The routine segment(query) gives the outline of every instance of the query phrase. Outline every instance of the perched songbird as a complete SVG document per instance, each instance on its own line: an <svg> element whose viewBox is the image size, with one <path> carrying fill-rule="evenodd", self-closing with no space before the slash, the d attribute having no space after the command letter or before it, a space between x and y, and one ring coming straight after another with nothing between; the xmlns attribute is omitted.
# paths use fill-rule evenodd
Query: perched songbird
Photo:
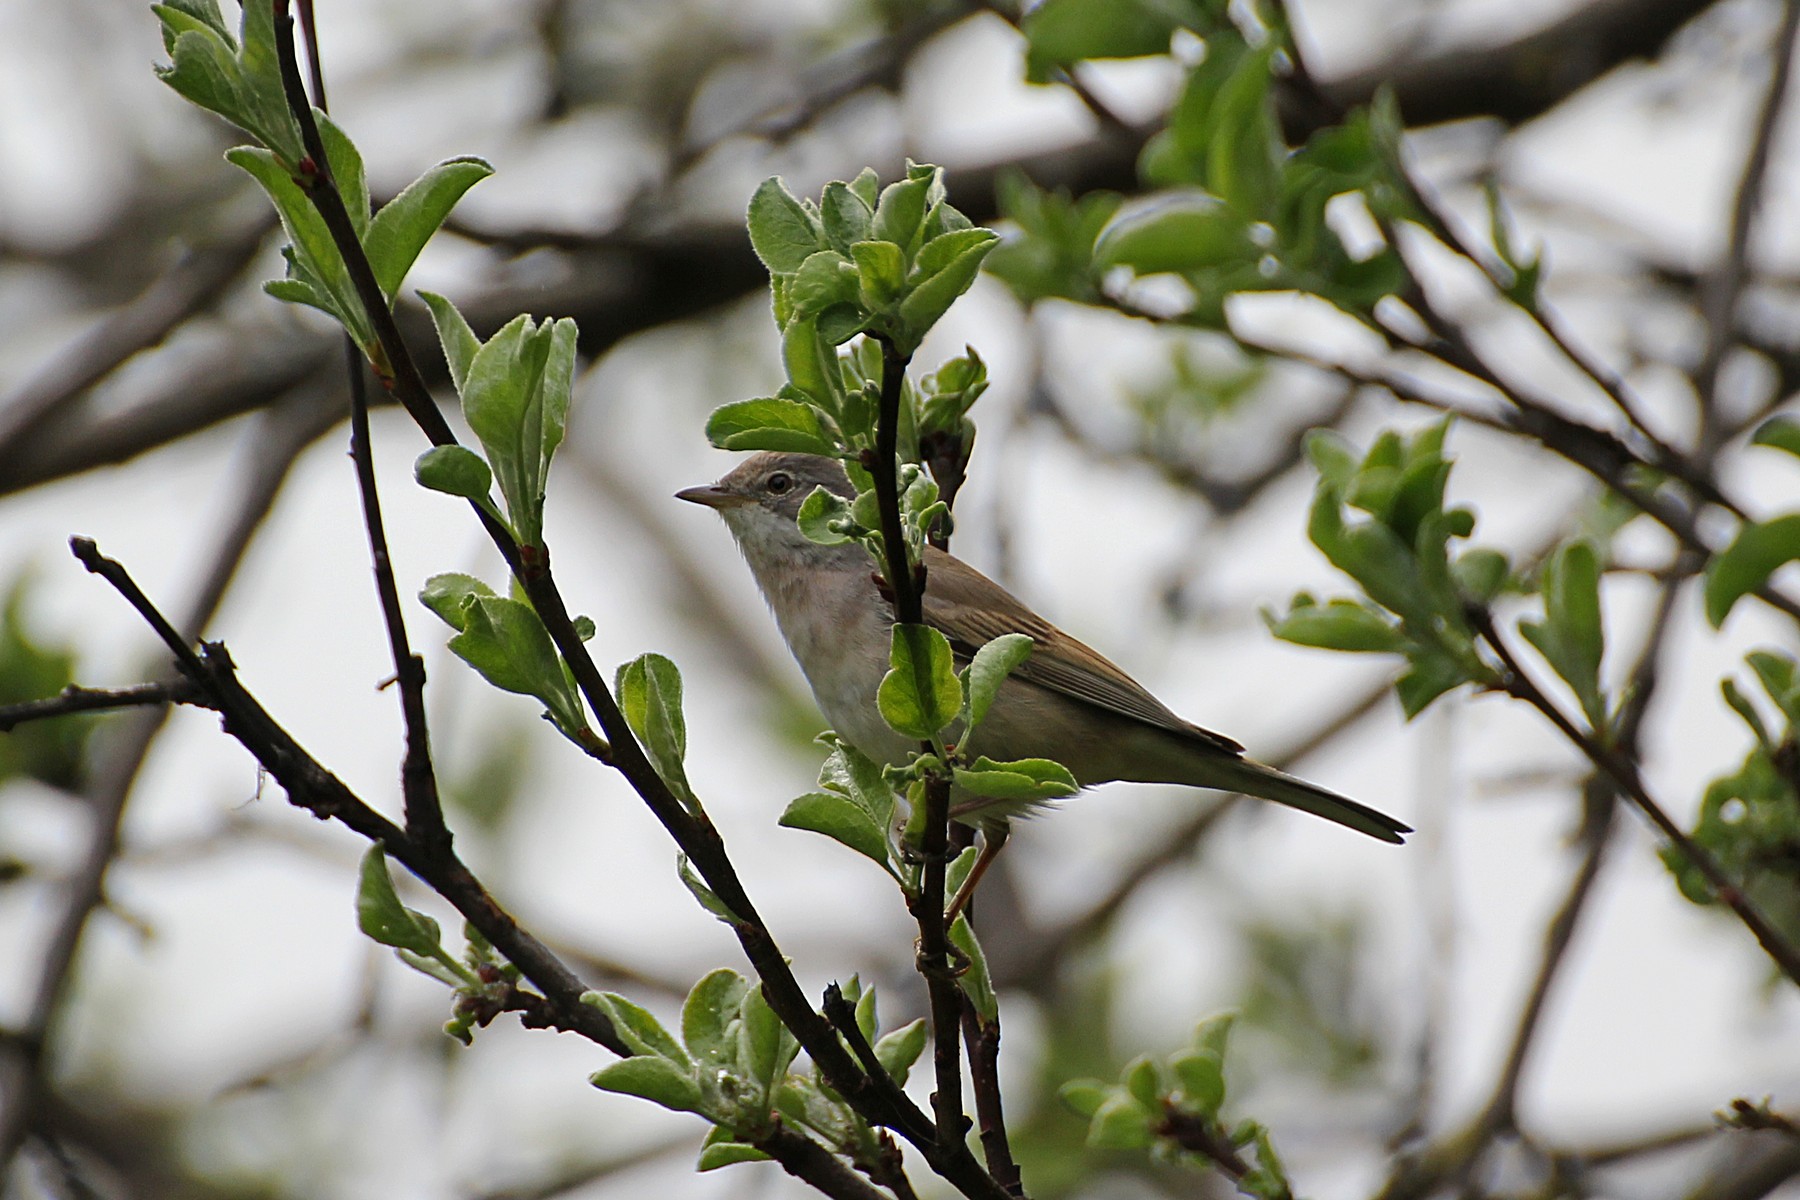
<svg viewBox="0 0 1800 1200"><path fill-rule="evenodd" d="M1181 719L1117 666L1042 618L997 584L946 552L925 548L924 620L946 636L960 659L1002 634L1023 633L1035 640L1031 656L1008 678L965 750L1000 761L1047 757L1063 764L1083 786L1116 780L1181 784L1261 797L1316 814L1386 842L1400 843L1411 828L1369 807L1245 757L1239 743ZM810 541L795 524L800 505L819 486L850 499L855 492L837 460L799 453L758 453L711 485L683 490L679 498L716 509L734 536L828 722L850 743L877 762L902 763L919 744L889 728L877 709L876 690L888 668L894 605L882 595L871 556L855 541L829 547ZM1020 804L957 796L953 815L1004 836L1004 824Z"/></svg>

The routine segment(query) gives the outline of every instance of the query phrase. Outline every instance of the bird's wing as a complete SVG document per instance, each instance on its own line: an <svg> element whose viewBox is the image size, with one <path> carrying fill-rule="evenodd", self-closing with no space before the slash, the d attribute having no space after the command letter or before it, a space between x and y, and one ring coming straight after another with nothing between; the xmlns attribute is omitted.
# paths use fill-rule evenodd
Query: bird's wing
<svg viewBox="0 0 1800 1200"><path fill-rule="evenodd" d="M927 547L924 562L928 574L923 606L926 623L944 633L958 654L966 657L997 636L1023 632L1035 641L1032 655L1013 673L1013 677L1128 718L1208 743L1225 754L1240 755L1244 747L1231 739L1193 725L1172 712L1121 669L1083 643L1051 625L986 576L944 552Z"/></svg>

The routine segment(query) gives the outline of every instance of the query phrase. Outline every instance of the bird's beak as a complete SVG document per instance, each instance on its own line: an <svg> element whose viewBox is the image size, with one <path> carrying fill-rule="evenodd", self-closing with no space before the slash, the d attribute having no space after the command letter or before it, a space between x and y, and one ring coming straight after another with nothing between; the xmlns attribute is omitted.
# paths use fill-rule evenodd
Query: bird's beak
<svg viewBox="0 0 1800 1200"><path fill-rule="evenodd" d="M688 488L675 493L676 498L718 510L735 507L748 502L749 498L713 484Z"/></svg>

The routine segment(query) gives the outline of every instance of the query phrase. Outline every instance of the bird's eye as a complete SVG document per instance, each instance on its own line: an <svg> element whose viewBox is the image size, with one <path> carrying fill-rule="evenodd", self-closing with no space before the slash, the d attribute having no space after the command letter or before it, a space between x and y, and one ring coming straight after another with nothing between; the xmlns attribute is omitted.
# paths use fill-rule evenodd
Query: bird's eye
<svg viewBox="0 0 1800 1200"><path fill-rule="evenodd" d="M793 479L786 473L778 472L769 476L765 484L768 491L773 494L779 495L788 492L794 485Z"/></svg>

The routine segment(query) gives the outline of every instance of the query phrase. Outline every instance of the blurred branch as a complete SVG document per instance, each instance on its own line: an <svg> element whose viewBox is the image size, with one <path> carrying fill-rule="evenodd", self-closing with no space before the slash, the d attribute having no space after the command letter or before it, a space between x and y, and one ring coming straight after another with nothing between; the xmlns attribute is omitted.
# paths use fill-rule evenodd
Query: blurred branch
<svg viewBox="0 0 1800 1200"><path fill-rule="evenodd" d="M146 709L114 731L113 738L96 751L96 765L85 797L91 823L80 864L72 876L42 962L26 1020L15 1036L0 1042L0 1167L12 1161L33 1120L43 1112L48 1090L46 1072L57 1023L65 1005L71 973L90 915L105 902L105 877L120 848L119 828L132 787L169 710L165 708ZM324 429L316 406L291 403L268 414L246 442L254 449L242 494L180 625L194 631L210 620L297 457Z"/></svg>
<svg viewBox="0 0 1800 1200"><path fill-rule="evenodd" d="M561 253L553 277L496 283L461 307L477 332L486 336L523 308L576 318L584 355L597 356L634 333L701 315L762 288L766 277L739 224L687 227L655 236L618 232L589 236L543 231L487 232L459 224L458 232L512 252L551 247ZM1513 124L1542 114L1620 63L1658 53L1684 23L1711 7L1715 0L1603 0L1532 32L1496 44L1426 53L1318 85L1339 108L1365 103L1384 81L1393 85L1409 124L1421 125L1485 115ZM271 401L326 369L333 358L334 335L298 330L279 344L240 332L190 360L155 392L116 416L75 411L0 457L0 494L135 456ZM1127 135L1108 133L1061 148L951 172L951 202L977 222L995 218L999 180L1019 172L1048 188L1137 191L1136 161L1147 127ZM435 345L427 315L410 303L396 312L405 336L416 343ZM1317 119L1289 115L1289 139L1299 141L1317 127ZM440 386L447 377L436 358L425 365L424 382Z"/></svg>
<svg viewBox="0 0 1800 1200"><path fill-rule="evenodd" d="M190 248L131 302L101 318L34 378L0 401L0 479L12 473L14 456L49 421L62 418L84 393L137 354L160 343L189 318L206 309L222 290L245 270L275 224L273 217L265 216L206 245Z"/></svg>

